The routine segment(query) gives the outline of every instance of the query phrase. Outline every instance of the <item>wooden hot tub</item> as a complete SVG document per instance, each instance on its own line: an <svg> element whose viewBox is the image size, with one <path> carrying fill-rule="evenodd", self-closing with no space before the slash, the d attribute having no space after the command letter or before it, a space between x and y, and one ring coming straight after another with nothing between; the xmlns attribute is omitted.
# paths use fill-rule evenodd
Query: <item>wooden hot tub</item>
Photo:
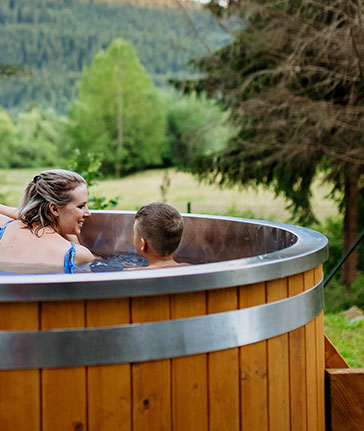
<svg viewBox="0 0 364 431"><path fill-rule="evenodd" d="M158 270L76 274L4 275L0 277L0 431L173 431L273 431L324 430L324 357L322 263L327 258L327 239L319 233L299 227L254 220L196 215L184 215L186 229L176 257L197 265ZM132 227L134 216L133 212L101 211L93 214L84 227L82 241L97 253L114 253L132 251Z"/></svg>

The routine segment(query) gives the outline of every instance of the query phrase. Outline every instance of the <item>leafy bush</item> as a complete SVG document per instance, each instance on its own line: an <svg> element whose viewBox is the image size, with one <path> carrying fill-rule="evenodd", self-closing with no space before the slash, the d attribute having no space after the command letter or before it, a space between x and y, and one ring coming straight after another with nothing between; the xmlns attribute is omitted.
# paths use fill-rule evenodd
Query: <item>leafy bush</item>
<svg viewBox="0 0 364 431"><path fill-rule="evenodd" d="M223 112L216 102L210 100L203 96L198 97L194 94L183 97L175 93L170 93L166 96L170 99L169 104L170 106L167 118L167 134L162 151L162 157L166 165L173 165L180 169L188 171L192 168L197 158L201 156L208 155L223 148L226 144L238 131L229 122L229 116L227 111Z"/></svg>
<svg viewBox="0 0 364 431"><path fill-rule="evenodd" d="M0 168L5 169L10 167L11 149L15 140L16 126L13 120L9 114L4 110L0 108L0 144L1 142L0 149Z"/></svg>
<svg viewBox="0 0 364 431"><path fill-rule="evenodd" d="M100 154L87 153L86 158L87 162L84 170L80 169L80 167L77 161L80 155L80 152L78 148L76 148L73 153L73 157L69 160L67 168L79 173L86 181L89 189L93 186L97 184L97 180L103 177L100 171L100 167L102 163L102 155ZM118 197L112 198L107 201L105 197L93 196L88 198L88 205L90 209L104 210L105 209L111 209L116 207L118 203Z"/></svg>
<svg viewBox="0 0 364 431"><path fill-rule="evenodd" d="M324 291L325 293L325 311L331 313L337 313L348 309L352 306L355 305L360 308L364 309L364 272L359 271L357 280L352 286L350 291L348 292L338 279L338 277L334 277L326 286Z"/></svg>
<svg viewBox="0 0 364 431"><path fill-rule="evenodd" d="M67 156L68 145L65 133L67 121L65 117L59 116L51 109L46 110L34 105L25 112L19 115L17 119L13 119L6 111L0 109L0 168L52 167L60 164L61 160Z"/></svg>

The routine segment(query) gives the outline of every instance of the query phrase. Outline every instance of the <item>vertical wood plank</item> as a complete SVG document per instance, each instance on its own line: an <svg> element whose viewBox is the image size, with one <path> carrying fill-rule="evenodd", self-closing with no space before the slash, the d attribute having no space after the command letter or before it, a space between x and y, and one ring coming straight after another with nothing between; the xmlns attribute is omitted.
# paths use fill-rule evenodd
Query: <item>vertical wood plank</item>
<svg viewBox="0 0 364 431"><path fill-rule="evenodd" d="M67 368L44 369L42 372L42 408L43 426L42 431L67 431L65 430L84 431L87 429L86 416L86 371L84 367L71 367ZM85 327L85 306L84 301L75 301L73 302L57 302L43 303L41 313L41 326L43 330L58 328L64 328Z"/></svg>
<svg viewBox="0 0 364 431"><path fill-rule="evenodd" d="M39 431L41 426L40 421L40 370L0 370L0 427L1 431ZM7 304L0 304L0 330L39 330L39 307L38 303L9 303Z"/></svg>
<svg viewBox="0 0 364 431"><path fill-rule="evenodd" d="M317 394L318 404L318 431L325 431L325 352L324 329L323 310L316 319L316 342L317 364L317 388L318 396ZM320 265L314 269L314 284L319 283L322 278L323 274L323 269L322 265Z"/></svg>
<svg viewBox="0 0 364 431"><path fill-rule="evenodd" d="M270 430L284 431L290 429L290 412L289 389L289 362L288 339L288 334L284 334L268 340L268 381L269 413L269 418ZM273 302L287 297L288 292L287 279L279 279L267 282L267 302Z"/></svg>
<svg viewBox="0 0 364 431"><path fill-rule="evenodd" d="M267 358L267 340L249 345L240 348L241 387L241 413L242 431L249 431L253 430L268 431L268 381ZM265 283L258 283L252 285L244 286L239 289L239 308L246 308L266 303L266 288Z"/></svg>
<svg viewBox="0 0 364 431"><path fill-rule="evenodd" d="M122 364L118 365L111 365L95 366L87 368L88 410L88 427L89 431L131 431L132 422L131 413L131 368L130 364ZM128 298L91 301L87 301L87 326L92 327L118 325L130 323L130 307Z"/></svg>
<svg viewBox="0 0 364 431"><path fill-rule="evenodd" d="M240 415L239 410L240 406L239 395L239 352L238 348L223 351L210 353L208 356L208 377L209 399L209 431L238 431L240 428ZM221 313L225 311L236 310L238 307L238 298L237 287L232 288L221 289L208 292L208 300L207 305L208 309L208 313Z"/></svg>
<svg viewBox="0 0 364 431"><path fill-rule="evenodd" d="M172 427L173 431L204 431L208 429L208 407L207 384L207 354L197 355L173 359L172 362L172 388L173 410L173 423ZM171 306L171 316L173 319L206 314L206 299L205 292L197 292L199 293L181 294L172 295Z"/></svg>
<svg viewBox="0 0 364 431"><path fill-rule="evenodd" d="M305 325L306 347L306 371L307 393L307 422L309 431L318 431L318 404L317 381L317 362L316 329L316 322L314 320ZM304 289L307 290L314 286L314 270L309 270L304 273Z"/></svg>
<svg viewBox="0 0 364 431"><path fill-rule="evenodd" d="M306 372L306 349L305 328L301 327L289 333L290 385L291 419L291 429L295 431L309 431L307 428L307 403ZM289 297L297 295L303 292L304 286L303 274L289 276L288 281Z"/></svg>
<svg viewBox="0 0 364 431"><path fill-rule="evenodd" d="M171 395L171 368L170 359L138 363L132 365L133 409L133 429L137 431L141 430L146 431L171 431L172 406ZM169 296L155 296L153 297L138 297L132 299L132 323L159 321L170 319L170 301Z"/></svg>

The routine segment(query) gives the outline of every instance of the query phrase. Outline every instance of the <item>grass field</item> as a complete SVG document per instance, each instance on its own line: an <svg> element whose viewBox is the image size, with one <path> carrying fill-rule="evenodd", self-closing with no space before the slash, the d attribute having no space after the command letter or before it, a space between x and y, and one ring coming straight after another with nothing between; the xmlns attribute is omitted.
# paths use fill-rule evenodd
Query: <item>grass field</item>
<svg viewBox="0 0 364 431"><path fill-rule="evenodd" d="M327 314L324 316L325 328L325 332L349 365L354 368L364 368L364 320L357 321L352 322L343 315L341 314Z"/></svg>
<svg viewBox="0 0 364 431"><path fill-rule="evenodd" d="M290 217L284 198L275 198L271 192L263 188L255 190L240 190L236 187L230 190L221 190L216 186L200 184L191 175L170 170L169 174L171 182L167 194L167 202L173 205L182 212L187 212L187 202L191 203L191 212L227 215L233 215L282 222L288 222ZM143 204L153 201L162 201L161 187L164 174L164 170L153 170L133 175L122 179L110 179L101 181L90 189L90 196L102 196L108 199L118 197L118 209L136 210ZM360 323L352 324L343 316L339 314L328 314L325 318L325 330L332 341L351 366L356 367L364 367L364 324ZM38 173L39 169L16 169L12 170L0 170L0 202L15 206L22 195L26 183ZM316 185L314 193L313 206L319 220L323 221L329 216L333 216L338 212L333 202L324 197L329 192L327 188Z"/></svg>
<svg viewBox="0 0 364 431"><path fill-rule="evenodd" d="M167 202L174 206L181 212L187 212L187 203L191 202L191 211L195 213L203 213L225 215L233 215L282 222L289 221L290 215L286 208L287 204L283 197L275 198L272 192L261 187L256 190L241 190L237 187L227 190L221 190L216 186L204 184L199 184L195 178L188 174L169 170L170 184L167 194ZM111 179L100 181L94 186L90 188L90 196L102 196L108 199L118 197L118 209L135 210L145 203L162 200L161 187L165 170L151 170L119 179ZM16 169L12 170L0 170L0 179L1 187L0 192L1 200L9 205L17 205L26 184L33 176L39 173L38 169ZM329 188L316 186L314 194L313 207L319 220L323 222L329 215L333 215L338 211L332 201L324 198Z"/></svg>

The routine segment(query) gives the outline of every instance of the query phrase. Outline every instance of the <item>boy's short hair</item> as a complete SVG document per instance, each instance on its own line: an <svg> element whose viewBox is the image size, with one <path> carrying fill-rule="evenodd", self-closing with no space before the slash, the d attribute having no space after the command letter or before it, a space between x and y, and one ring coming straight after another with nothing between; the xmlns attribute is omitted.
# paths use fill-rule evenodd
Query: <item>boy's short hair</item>
<svg viewBox="0 0 364 431"><path fill-rule="evenodd" d="M155 251L162 256L166 256L172 254L177 248L181 240L183 229L183 219L180 213L173 207L167 204L159 202L154 202L143 206L137 211L135 218L138 222L137 226L138 234L149 242Z"/></svg>

